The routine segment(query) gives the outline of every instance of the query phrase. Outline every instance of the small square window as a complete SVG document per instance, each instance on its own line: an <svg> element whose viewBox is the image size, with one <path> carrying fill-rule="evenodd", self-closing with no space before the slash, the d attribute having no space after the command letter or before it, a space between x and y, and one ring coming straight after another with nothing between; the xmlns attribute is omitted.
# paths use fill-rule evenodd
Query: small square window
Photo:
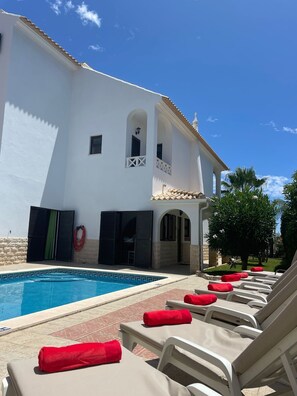
<svg viewBox="0 0 297 396"><path fill-rule="evenodd" d="M100 154L102 151L102 135L97 135L99 136L92 136L90 140L90 154Z"/></svg>

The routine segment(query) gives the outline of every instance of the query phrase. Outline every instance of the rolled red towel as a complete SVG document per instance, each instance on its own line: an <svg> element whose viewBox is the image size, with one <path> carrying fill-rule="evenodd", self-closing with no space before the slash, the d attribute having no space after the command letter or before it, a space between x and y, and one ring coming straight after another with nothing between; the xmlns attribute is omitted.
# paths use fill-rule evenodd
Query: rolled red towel
<svg viewBox="0 0 297 396"><path fill-rule="evenodd" d="M189 294L184 296L184 302L189 304L200 305L208 305L213 303L217 301L217 296L213 294L203 294L199 295L195 294Z"/></svg>
<svg viewBox="0 0 297 396"><path fill-rule="evenodd" d="M221 276L221 281L224 282L229 282L238 281L242 278L241 277L239 274L235 273L236 274L228 274Z"/></svg>
<svg viewBox="0 0 297 396"><path fill-rule="evenodd" d="M121 360L122 350L119 341L114 340L103 343L85 343L59 347L42 347L38 354L39 368L42 371L50 373L64 371L90 366L102 364L119 362Z"/></svg>
<svg viewBox="0 0 297 396"><path fill-rule="evenodd" d="M241 273L237 273L239 274L241 278L247 278L249 276L248 273L244 272L239 272Z"/></svg>
<svg viewBox="0 0 297 396"><path fill-rule="evenodd" d="M263 271L263 267L253 267L252 266L251 271L255 272L259 272Z"/></svg>
<svg viewBox="0 0 297 396"><path fill-rule="evenodd" d="M192 316L189 310L185 309L179 310L164 310L145 312L143 316L143 321L145 325L150 326L172 325L179 324L184 324L191 323L192 319Z"/></svg>
<svg viewBox="0 0 297 396"><path fill-rule="evenodd" d="M232 291L233 290L233 286L229 283L223 283L221 284L209 284L208 286L208 290L213 291L221 292L225 292Z"/></svg>

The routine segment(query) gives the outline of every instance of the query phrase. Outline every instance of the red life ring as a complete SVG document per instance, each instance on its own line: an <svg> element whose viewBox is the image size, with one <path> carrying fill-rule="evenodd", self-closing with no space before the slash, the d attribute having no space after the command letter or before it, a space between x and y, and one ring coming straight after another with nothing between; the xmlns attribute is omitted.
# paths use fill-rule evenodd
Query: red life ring
<svg viewBox="0 0 297 396"><path fill-rule="evenodd" d="M76 251L81 251L85 243L86 235L86 228L82 225L75 227L73 238L74 246L74 250ZM82 237L78 238L78 233L80 230L82 231L81 236Z"/></svg>

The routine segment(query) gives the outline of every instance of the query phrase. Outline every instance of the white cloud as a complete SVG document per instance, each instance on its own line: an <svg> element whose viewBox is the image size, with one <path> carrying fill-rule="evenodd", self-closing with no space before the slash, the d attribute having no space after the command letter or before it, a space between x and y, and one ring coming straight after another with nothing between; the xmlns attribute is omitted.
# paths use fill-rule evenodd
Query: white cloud
<svg viewBox="0 0 297 396"><path fill-rule="evenodd" d="M283 189L284 185L288 183L290 181L287 177L281 176L271 176L273 175L261 176L257 175L258 178L262 178L264 177L266 178L266 182L263 186L263 192L268 195L271 199L283 198Z"/></svg>
<svg viewBox="0 0 297 396"><path fill-rule="evenodd" d="M281 129L285 132L288 132L293 134L297 134L297 128L285 127L284 127Z"/></svg>
<svg viewBox="0 0 297 396"><path fill-rule="evenodd" d="M135 32L134 30L130 28L128 31L129 32L129 36L127 37L127 41L134 40L135 38Z"/></svg>
<svg viewBox="0 0 297 396"><path fill-rule="evenodd" d="M216 138L221 137L221 135L219 134L212 134L211 137Z"/></svg>
<svg viewBox="0 0 297 396"><path fill-rule="evenodd" d="M94 51L101 52L105 51L103 50L105 49L98 44L94 44L96 45L89 45L88 49L90 49Z"/></svg>
<svg viewBox="0 0 297 396"><path fill-rule="evenodd" d="M287 132L293 134L297 134L297 128L295 128L284 126L280 128L278 127L274 121L270 121L267 123L260 124L264 126L269 126L273 128L273 130L277 131L278 132Z"/></svg>
<svg viewBox="0 0 297 396"><path fill-rule="evenodd" d="M71 2L73 1L70 0L66 1L66 2L64 6L66 12L75 8L75 5Z"/></svg>
<svg viewBox="0 0 297 396"><path fill-rule="evenodd" d="M208 122L215 123L217 120L218 122L218 119L211 116L209 116L206 121Z"/></svg>
<svg viewBox="0 0 297 396"><path fill-rule="evenodd" d="M260 124L264 126L268 126L272 127L275 131L280 131L277 126L275 122L271 120L272 121L270 121L266 123L265 123Z"/></svg>
<svg viewBox="0 0 297 396"><path fill-rule="evenodd" d="M62 5L62 1L60 0L55 0L54 2L50 2L49 1L50 7L56 15L60 15L61 14L61 10L60 9Z"/></svg>
<svg viewBox="0 0 297 396"><path fill-rule="evenodd" d="M83 24L86 25L89 23L93 23L94 24L99 28L101 27L101 19L98 14L94 11L89 10L87 5L83 2L82 1L81 5L78 5L76 9L76 12L79 16L82 21Z"/></svg>

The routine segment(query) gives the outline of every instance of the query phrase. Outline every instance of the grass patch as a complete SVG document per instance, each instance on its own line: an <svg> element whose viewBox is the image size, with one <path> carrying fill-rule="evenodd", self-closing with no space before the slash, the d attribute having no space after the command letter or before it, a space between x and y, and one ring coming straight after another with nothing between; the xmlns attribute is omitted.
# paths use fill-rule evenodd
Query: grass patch
<svg viewBox="0 0 297 396"><path fill-rule="evenodd" d="M212 275L221 275L233 273L242 271L242 266L241 262L237 262L236 265L231 268L228 264L225 264L218 267L214 267L209 269L206 269L202 272L208 273ZM263 263L263 270L268 271L275 272L276 267L277 268L282 268L283 261L282 258L269 258L268 261ZM258 266L258 260L259 259L250 257L248 261L248 265L247 269L249 269L254 266Z"/></svg>

